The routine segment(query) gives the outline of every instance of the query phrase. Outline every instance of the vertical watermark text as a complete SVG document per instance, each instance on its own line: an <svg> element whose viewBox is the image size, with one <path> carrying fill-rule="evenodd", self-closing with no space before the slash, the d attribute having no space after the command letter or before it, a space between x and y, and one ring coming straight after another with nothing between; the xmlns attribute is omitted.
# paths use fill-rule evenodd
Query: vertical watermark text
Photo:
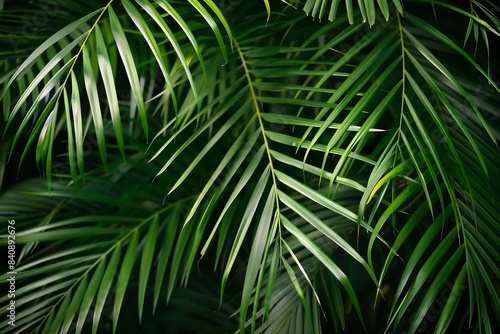
<svg viewBox="0 0 500 334"><path fill-rule="evenodd" d="M11 326L15 326L16 316L15 296L16 290L16 277L17 273L16 268L16 242L15 238L16 234L15 225L15 220L8 220L7 231L8 246L7 247L7 262L9 271L8 272L9 277L7 278L9 291L7 292L7 296L9 300L9 303L7 307L7 317L9 318L8 323Z"/></svg>

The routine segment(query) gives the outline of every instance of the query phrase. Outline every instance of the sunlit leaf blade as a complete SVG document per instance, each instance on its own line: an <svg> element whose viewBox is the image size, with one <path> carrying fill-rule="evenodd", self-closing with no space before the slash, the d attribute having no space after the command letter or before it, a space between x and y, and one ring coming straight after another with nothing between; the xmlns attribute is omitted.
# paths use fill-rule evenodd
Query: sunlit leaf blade
<svg viewBox="0 0 500 334"><path fill-rule="evenodd" d="M107 164L107 157L106 146L103 122L101 109L96 82L93 72L94 72L88 51L85 48L83 51L83 62L85 85L89 102L93 121L95 128L97 139L100 156L105 168L106 168Z"/></svg>
<svg viewBox="0 0 500 334"><path fill-rule="evenodd" d="M18 128L12 141L9 156L10 157L16 144L20 138L29 122L34 115L38 107L42 102L45 99L49 97L50 92L58 86L59 82L69 69L72 62L68 62L50 79L35 99L32 105L27 112ZM45 119L48 115L57 101L58 94L61 90L60 88L55 91L55 93L45 107L39 118L36 122L35 128L31 132L30 137L23 152L19 166L21 164L26 154L26 152L29 148L34 140L34 138L39 132L45 122Z"/></svg>
<svg viewBox="0 0 500 334"><path fill-rule="evenodd" d="M113 71L105 43L99 26L95 26L94 34L96 41L97 48L96 49L99 67L106 93L109 108L117 142L121 154L125 159L122 124L119 107L119 103L117 95L115 81L113 75Z"/></svg>
<svg viewBox="0 0 500 334"><path fill-rule="evenodd" d="M172 31L161 17L161 16L152 5L145 1L141 0L136 0L139 4L157 24L161 29L170 42L183 66L185 75L186 75L191 85L195 99L199 108L200 107L199 98L188 63L185 56ZM140 26L144 34L149 37L148 42L150 46L155 53L159 63L162 63L158 48L146 25L144 21L139 19L136 25ZM165 77L170 88L172 88L168 73L162 68ZM131 4L129 7L129 11L133 11ZM160 2L160 7L161 5L163 2Z"/></svg>
<svg viewBox="0 0 500 334"><path fill-rule="evenodd" d="M152 51L166 81L175 111L177 114L178 107L177 100L173 86L170 73L168 69L167 65L161 55L161 51L159 46L156 41L150 29L142 17L134 6L127 0L123 1L124 7L127 11L133 21L141 32Z"/></svg>
<svg viewBox="0 0 500 334"><path fill-rule="evenodd" d="M82 41L86 34L82 34L79 38L76 39L63 49L48 62L42 70L38 73L36 77L31 80L29 86L25 89L24 89L22 94L19 98L16 104L9 114L9 119L6 126L6 130L9 125L17 114L20 109L23 105L27 103L28 97L33 93L36 88L44 78L46 78L49 73L55 69L56 65L67 55ZM35 96L38 94L32 94Z"/></svg>
<svg viewBox="0 0 500 334"><path fill-rule="evenodd" d="M195 50L201 65L203 71L206 76L206 71L201 50L196 40L196 39L188 25L182 17L167 1L163 0L159 0L155 2L157 2L165 11L171 15L175 20L189 39L192 45Z"/></svg>
<svg viewBox="0 0 500 334"><path fill-rule="evenodd" d="M73 182L76 185L77 189L79 188L76 153L75 148L75 141L72 127L72 123L70 109L71 108L68 96L66 89L63 90L65 118L68 136L68 156L70 167L71 174Z"/></svg>
<svg viewBox="0 0 500 334"><path fill-rule="evenodd" d="M29 68L37 58L41 56L47 49L66 36L79 28L83 25L98 13L102 11L102 9L99 9L85 16L70 24L53 35L45 41L34 51L30 55L17 69L15 73L11 77L9 81L5 86L0 96L0 100L2 99L5 93L11 84L16 80L18 76Z"/></svg>
<svg viewBox="0 0 500 334"><path fill-rule="evenodd" d="M138 108L143 130L146 138L148 138L148 131L147 118L142 91L134 59L127 38L119 20L111 6L109 6L108 10L111 28L117 47L128 77L133 95L135 99Z"/></svg>
<svg viewBox="0 0 500 334"><path fill-rule="evenodd" d="M223 38L219 28L216 22L205 8L200 4L198 0L188 0L193 6L202 16L209 25L216 37L219 44L220 50L222 51L224 58L227 63L228 57L227 52ZM205 0L213 10L216 10L216 14L221 18L223 18L223 16L213 3L209 0ZM231 37L230 29L225 19L222 20L223 24L230 37ZM232 42L232 38L230 38L231 44Z"/></svg>

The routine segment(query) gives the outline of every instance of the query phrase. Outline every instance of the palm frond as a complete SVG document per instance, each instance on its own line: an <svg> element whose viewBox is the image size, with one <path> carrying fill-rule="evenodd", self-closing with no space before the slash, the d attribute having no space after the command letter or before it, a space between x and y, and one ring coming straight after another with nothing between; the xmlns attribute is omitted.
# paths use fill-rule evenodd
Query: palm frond
<svg viewBox="0 0 500 334"><path fill-rule="evenodd" d="M0 176L8 159L28 160L35 140L35 162L50 183L34 179L7 190L1 197L0 216L18 221L17 245L23 245L18 267L20 287L16 303L20 308L16 331L59 332L110 329L116 332L132 312L144 327L153 312L162 312L164 304L193 308L194 316L214 326L214 331L284 333L295 332L386 331L415 333L425 325L439 332L462 326L490 334L498 327L497 314L500 307L498 257L498 203L500 196L493 184L499 172L498 132L493 123L498 114L500 91L485 59L474 59L471 50L459 47L460 39L421 18L432 11L411 6L403 15L400 1L358 1L357 7L347 0L344 13L338 10L339 1L306 1L304 11L321 19L329 9L330 22L316 23L286 4L272 8L266 0L259 11L246 2L229 9L226 2L125 1L92 7L94 3L64 9L63 28L48 30L17 57L7 51L1 64L7 73L1 76L7 154L2 151ZM479 10L496 26L497 6L470 1L473 12L434 0L433 5L452 13L459 23L471 20L484 37L486 54L493 52L484 36L496 39L499 31L476 14ZM194 267L216 269L206 302L222 311L213 319L206 319L207 308L178 298L197 294L175 288L200 282ZM178 328L197 330L188 317ZM66 167L57 173L55 166L66 158ZM474 95L477 90L488 93L488 100ZM439 315L433 314L437 301L443 306ZM95 150L89 154L84 150L88 142ZM222 318L233 315L225 327Z"/></svg>

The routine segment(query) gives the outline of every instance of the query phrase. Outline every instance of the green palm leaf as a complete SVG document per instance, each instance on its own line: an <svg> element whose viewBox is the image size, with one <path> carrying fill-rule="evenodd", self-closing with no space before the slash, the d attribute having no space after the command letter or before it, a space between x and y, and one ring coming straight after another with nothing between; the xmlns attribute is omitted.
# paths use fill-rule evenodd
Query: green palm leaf
<svg viewBox="0 0 500 334"><path fill-rule="evenodd" d="M467 330L492 333L498 329L500 271L498 265L500 195L494 184L500 175L497 120L500 92L495 81L495 43L499 35L498 6L488 0L457 5L436 1L408 1L403 12L401 1L328 1L236 3L228 1L111 1L104 6L93 0L58 4L51 13L46 0L37 7L7 2L0 12L0 98L3 111L0 163L0 215L5 221L16 220L16 332L130 331L290 333L327 332L420 332L425 327L435 332ZM28 37L20 17L42 14L55 20ZM47 180L29 176L34 166ZM2 322L0 333L11 331L11 325ZM328 15L329 22L315 22L306 15L321 19ZM436 303L443 306L440 315L434 314ZM10 297L3 295L0 303L7 306ZM426 21L433 11L438 21ZM5 271L0 278L5 283L10 274ZM462 42L473 37L477 45ZM2 233L1 245L10 242Z"/></svg>

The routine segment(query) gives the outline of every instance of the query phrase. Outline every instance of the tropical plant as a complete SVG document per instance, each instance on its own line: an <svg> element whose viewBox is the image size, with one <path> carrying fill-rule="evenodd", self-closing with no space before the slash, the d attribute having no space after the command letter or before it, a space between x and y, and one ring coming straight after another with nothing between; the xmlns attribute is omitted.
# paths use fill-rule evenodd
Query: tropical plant
<svg viewBox="0 0 500 334"><path fill-rule="evenodd" d="M1 295L2 333L116 332L291 333L351 332L385 333L458 332L493 333L500 325L500 194L497 183L500 177L498 56L500 7L491 0L448 1L398 0L328 1L120 0L112 1L0 1L0 102L3 112L0 166L2 245L8 245L7 224L15 224L15 263L0 279L7 291L14 271L16 296ZM8 317L11 300L15 300L15 321Z"/></svg>

